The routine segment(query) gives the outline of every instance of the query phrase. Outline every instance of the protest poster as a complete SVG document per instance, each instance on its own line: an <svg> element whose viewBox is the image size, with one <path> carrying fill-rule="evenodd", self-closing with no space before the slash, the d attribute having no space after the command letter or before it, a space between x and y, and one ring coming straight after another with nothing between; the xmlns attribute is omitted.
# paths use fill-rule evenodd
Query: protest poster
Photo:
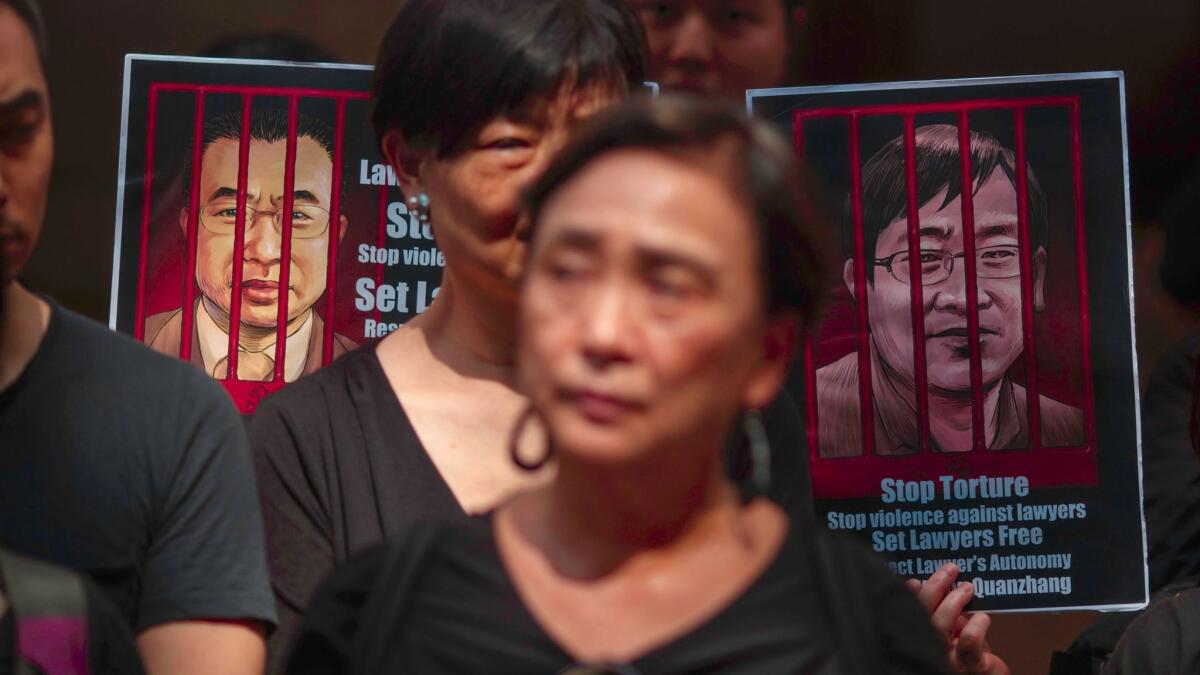
<svg viewBox="0 0 1200 675"><path fill-rule="evenodd" d="M225 386L242 414L252 414L262 397L319 368L346 351L384 335L425 309L438 294L444 257L435 245L429 225L409 211L391 168L381 159L368 117L371 67L131 55L126 57L110 325L158 351L192 362Z"/></svg>
<svg viewBox="0 0 1200 675"><path fill-rule="evenodd" d="M903 577L927 578L944 561L955 561L976 590L975 610L1129 609L1144 605L1148 594L1143 517L1123 82L1121 73L1079 74L757 90L747 94L750 112L771 121L791 139L832 222L834 266L823 325L806 338L791 388L803 400L818 521L829 529L858 533Z"/></svg>

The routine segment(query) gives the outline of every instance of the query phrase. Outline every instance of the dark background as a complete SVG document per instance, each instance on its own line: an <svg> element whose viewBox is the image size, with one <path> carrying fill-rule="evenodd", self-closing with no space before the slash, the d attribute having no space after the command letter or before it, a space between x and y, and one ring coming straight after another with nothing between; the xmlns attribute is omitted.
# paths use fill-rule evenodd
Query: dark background
<svg viewBox="0 0 1200 675"><path fill-rule="evenodd" d="M1200 154L1196 125L1179 120L1175 103L1186 101L1195 106L1200 58L1200 1L1164 0L1142 3L1112 0L919 0L809 0L809 23L802 36L802 82L832 83L1118 69L1127 72L1135 217L1135 258L1138 350L1143 381L1157 355L1193 322L1198 314L1163 295L1156 278L1163 237L1153 218L1155 207L1174 186L1175 177ZM44 238L25 275L28 284L97 319L106 320L110 289L123 54L130 52L194 54L228 33L288 29L313 39L345 62L368 63L397 3L372 0L341 2L306 0L183 0L176 2L141 0L75 1L43 0L50 36L48 73L56 114L56 165ZM1050 648L1063 648L1093 614L997 617L991 642L1018 674L1045 672Z"/></svg>

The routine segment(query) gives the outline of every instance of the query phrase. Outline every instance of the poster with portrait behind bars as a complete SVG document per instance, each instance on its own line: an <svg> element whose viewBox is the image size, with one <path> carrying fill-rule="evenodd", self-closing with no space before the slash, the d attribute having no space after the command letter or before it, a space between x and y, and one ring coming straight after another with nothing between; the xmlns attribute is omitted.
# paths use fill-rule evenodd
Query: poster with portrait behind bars
<svg viewBox="0 0 1200 675"><path fill-rule="evenodd" d="M804 339L789 385L807 421L810 464L818 519L825 527L863 537L900 576L923 579L951 560L977 591L972 610L1130 609L1144 605L1148 596L1142 499L1123 74L1110 72L1062 75L755 90L747 94L750 112L773 122L790 140L828 217L833 262L823 324Z"/></svg>
<svg viewBox="0 0 1200 675"><path fill-rule="evenodd" d="M110 326L163 353L189 361L223 384L243 414L251 414L266 395L323 366L345 352L383 336L428 307L438 292L444 258L434 243L429 224L410 211L390 167L381 159L368 117L371 67L131 55L126 56Z"/></svg>

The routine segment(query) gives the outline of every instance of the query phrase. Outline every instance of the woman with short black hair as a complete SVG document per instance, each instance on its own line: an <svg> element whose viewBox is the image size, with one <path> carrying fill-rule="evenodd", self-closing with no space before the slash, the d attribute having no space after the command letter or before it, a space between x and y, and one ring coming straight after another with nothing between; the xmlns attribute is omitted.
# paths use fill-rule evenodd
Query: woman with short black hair
<svg viewBox="0 0 1200 675"><path fill-rule="evenodd" d="M396 171L411 207L429 222L446 262L440 293L425 312L379 342L352 353L262 402L251 426L279 624L270 644L270 670L277 673L301 613L317 583L352 553L379 542L412 518L459 518L491 507L514 489L544 480L546 472L526 472L508 463L505 436L526 400L516 387L513 362L514 264L519 264L518 195L541 172L579 120L642 87L644 40L638 21L622 0L405 0L381 45L372 95L372 118L382 151Z"/></svg>

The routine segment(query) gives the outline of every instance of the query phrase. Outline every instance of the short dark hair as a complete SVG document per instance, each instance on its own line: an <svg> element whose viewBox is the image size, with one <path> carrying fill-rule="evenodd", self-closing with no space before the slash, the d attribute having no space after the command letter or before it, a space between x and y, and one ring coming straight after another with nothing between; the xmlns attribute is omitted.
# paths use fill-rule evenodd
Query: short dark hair
<svg viewBox="0 0 1200 675"><path fill-rule="evenodd" d="M624 0L405 0L381 44L374 76L371 117L378 142L392 128L400 131L408 143L445 157L460 149L465 139L492 117L519 110L541 97L554 96L565 83L578 87L603 84L625 92L643 81L646 41L640 22Z"/></svg>
<svg viewBox="0 0 1200 675"><path fill-rule="evenodd" d="M250 120L250 139L270 143L287 139L290 113L284 109L269 107L252 109ZM224 139L240 141L242 126L242 114L240 110L216 115L205 120L201 141L201 156L214 142ZM331 126L317 117L297 112L297 138L308 137L317 142L333 162L334 148L334 134ZM190 146L184 157L182 176L182 185L185 203L190 199L192 154ZM343 173L343 188L345 179Z"/></svg>
<svg viewBox="0 0 1200 675"><path fill-rule="evenodd" d="M7 6L13 9L26 25L33 37L41 65L45 68L47 53L47 42L45 26L42 14L36 0L0 0L0 6Z"/></svg>
<svg viewBox="0 0 1200 675"><path fill-rule="evenodd" d="M894 221L906 216L908 208L904 137L901 135L887 143L864 164L862 171L862 202L865 251L868 258L874 258L878 235ZM923 207L944 189L946 193L940 208L944 207L962 194L962 180L958 126L944 124L919 126L915 132L916 173L918 177L917 196L918 209ZM1013 151L1005 147L992 135L981 131L971 130L970 135L972 175L976 191L999 167L1011 183L1016 184L1016 161ZM1030 240L1033 251L1045 246L1048 217L1045 197L1032 168L1027 165ZM844 208L842 241L845 258L854 258L854 234L850 201L847 197Z"/></svg>
<svg viewBox="0 0 1200 675"><path fill-rule="evenodd" d="M741 197L756 226L765 306L770 315L789 310L798 311L806 328L814 327L825 288L824 238L793 150L767 123L748 117L741 108L692 96L666 95L656 100L634 99L601 116L562 151L540 179L529 190L524 201L531 224L529 236L534 238L542 209L554 193L598 157L621 149L643 149L686 160L694 166L711 166L730 182L731 193ZM722 161L712 161L717 154Z"/></svg>

